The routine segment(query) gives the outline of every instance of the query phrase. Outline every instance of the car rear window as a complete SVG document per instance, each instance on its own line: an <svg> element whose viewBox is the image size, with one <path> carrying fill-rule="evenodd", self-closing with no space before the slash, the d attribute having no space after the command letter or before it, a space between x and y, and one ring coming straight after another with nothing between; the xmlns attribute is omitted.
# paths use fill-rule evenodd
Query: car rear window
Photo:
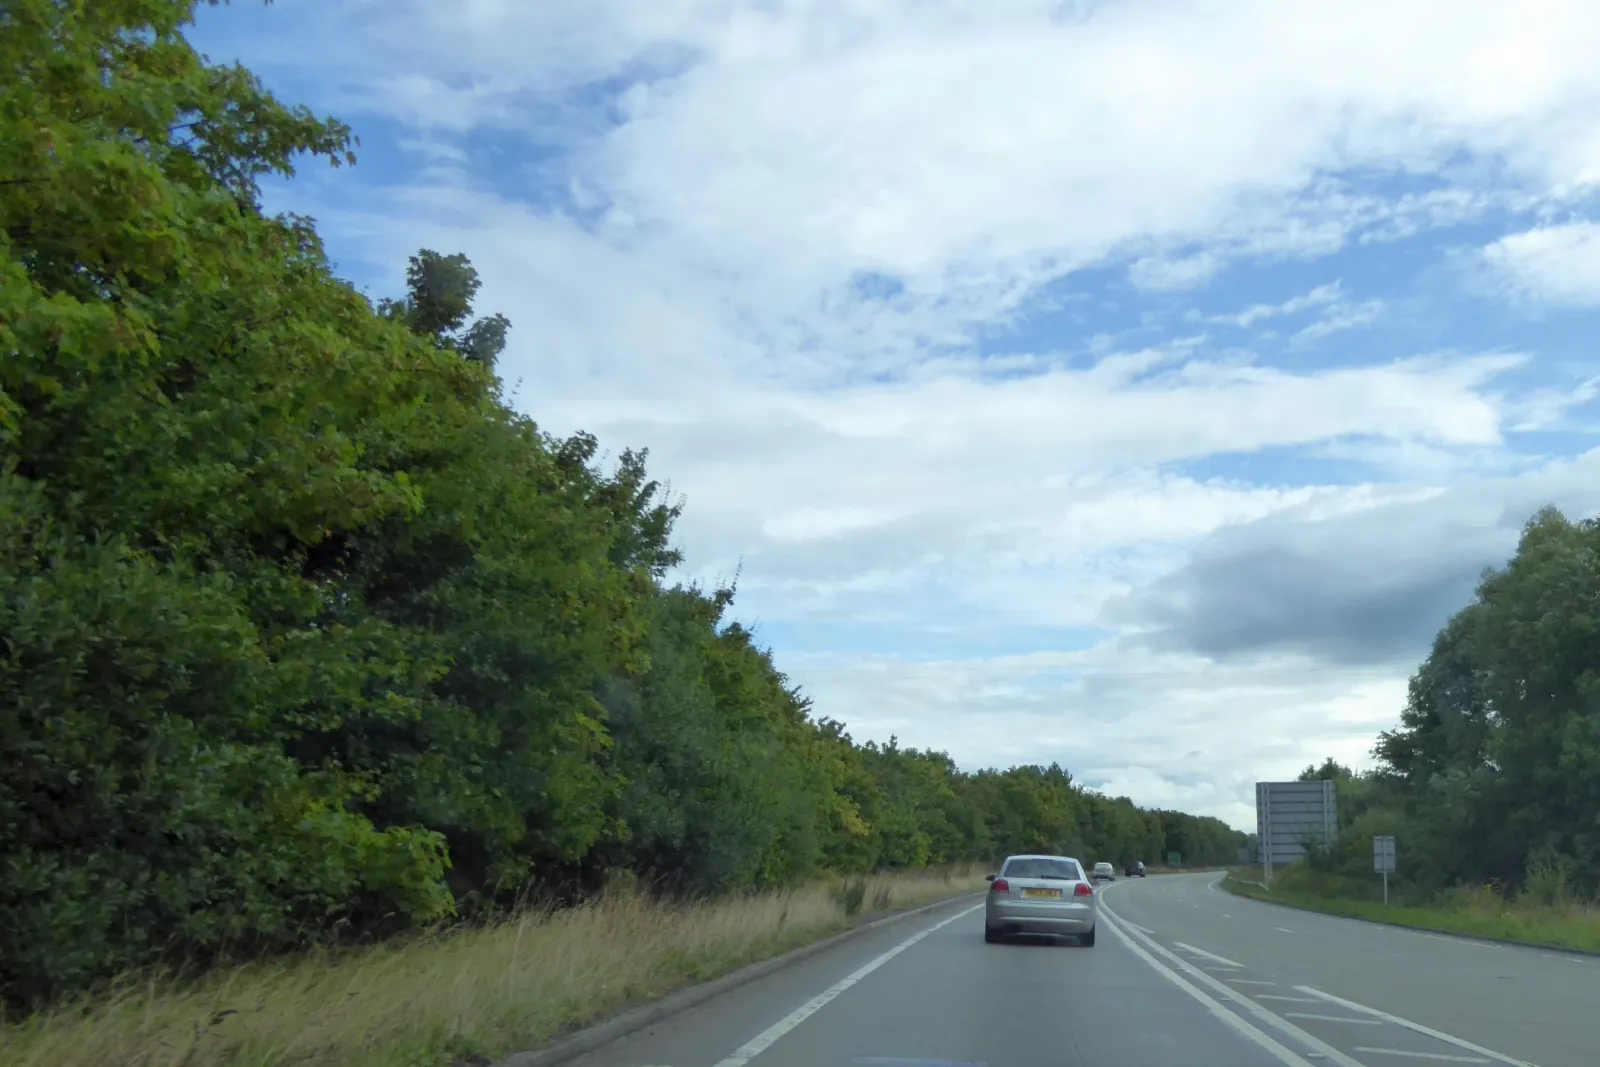
<svg viewBox="0 0 1600 1067"><path fill-rule="evenodd" d="M1071 880L1082 880L1081 868L1074 861L1043 858L1019 858L1008 861L1002 873L1006 877L1023 878L1049 878Z"/></svg>

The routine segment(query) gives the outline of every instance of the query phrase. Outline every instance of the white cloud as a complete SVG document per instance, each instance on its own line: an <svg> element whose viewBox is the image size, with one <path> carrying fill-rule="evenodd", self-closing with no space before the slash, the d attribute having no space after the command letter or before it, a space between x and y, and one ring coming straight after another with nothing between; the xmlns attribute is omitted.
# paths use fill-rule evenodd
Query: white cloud
<svg viewBox="0 0 1600 1067"><path fill-rule="evenodd" d="M544 138L539 121L606 79L629 78L612 123L580 123L563 165L611 204L612 237L633 244L659 239L681 265L718 272L729 299L771 343L819 342L842 355L890 359L914 336L960 337L1011 311L1043 282L1110 256L1134 255L1145 284L1189 284L1225 256L1323 254L1367 227L1466 217L1524 185L1552 196L1594 180L1600 152L1600 97L1589 60L1600 45L1600 9L1578 1L1543 4L1537 18L1498 2L1358 2L1334 5L1258 0L1219 7L1180 0L1128 0L1066 14L1052 1L971 6L898 0L761 5L728 2L555 5L482 0L463 7L399 0L379 8L355 3L320 13L323 44L305 59L326 63L325 49L340 49L347 95L366 84L365 105L422 125L507 126ZM1402 175L1454 174L1456 188L1376 203L1327 178L1335 170ZM905 298L883 326L884 307L848 299L849 280L866 270L902 279ZM1456 161L1493 153L1512 185L1485 192L1490 178ZM1175 260L1161 248L1207 245Z"/></svg>
<svg viewBox="0 0 1600 1067"><path fill-rule="evenodd" d="M1522 433L1553 429L1580 429L1593 433L1597 426L1573 421L1572 412L1600 398L1600 375L1587 377L1573 384L1536 390L1521 398L1509 412L1513 420L1509 428L1514 432Z"/></svg>
<svg viewBox="0 0 1600 1067"><path fill-rule="evenodd" d="M280 0L296 41L255 40L246 53L321 87L317 105L398 122L421 163L350 195L319 179L316 211L340 258L397 289L405 257L421 245L468 253L485 278L479 302L515 323L503 370L522 406L553 431L594 430L609 447L650 446L653 468L689 499L681 534L696 572L727 576L743 561L740 613L775 623L831 620L959 635L1025 629L1043 645L1205 562L1204 547L1236 531L1345 529L1359 546L1402 540L1415 561L1442 539L1500 546L1502 515L1383 530L1398 516L1459 507L1466 479L1504 511L1549 488L1503 434L1564 426L1594 387L1544 379L1537 344L1497 355L1474 337L1403 334L1406 279L1329 272L1205 303L1243 309L1208 325L1293 330L1284 360L1161 331L1163 300L1362 247L1438 262L1434 232L1506 213L1531 229L1491 244L1482 257L1519 296L1572 307L1600 304L1593 224L1558 222L1600 182L1600 5L1578 0L1522 7L1493 0L1290 2L955 0L595 0L583 3ZM857 733L947 748L965 764L1063 758L1081 777L1147 803L1177 803L1248 823L1249 783L1330 755L1356 760L1401 699L1396 662L1337 667L1309 658L1218 665L1188 651L1129 646L1157 623L1122 618L1123 636L1096 650L916 661L902 648L777 650L780 663ZM985 360L982 339L1053 317L1048 340ZM1447 326L1472 310L1455 304L1435 313ZM1267 538L1260 559L1294 552ZM1310 464L1357 463L1358 477ZM1117 281L1093 290L1086 267Z"/></svg>
<svg viewBox="0 0 1600 1067"><path fill-rule="evenodd" d="M1300 295L1278 303L1257 303L1238 313L1210 316L1206 321L1233 326L1240 329L1250 329L1262 323L1312 312L1316 314L1316 320L1292 333L1291 341L1300 344L1311 343L1343 331L1372 324L1385 309L1382 300L1351 301L1346 295L1342 281L1334 281L1317 287ZM1197 321L1203 317L1196 311L1190 311L1188 321ZM1275 336L1276 332L1269 329L1263 336Z"/></svg>
<svg viewBox="0 0 1600 1067"><path fill-rule="evenodd" d="M1377 732L1392 725L1404 702L1408 652L1420 656L1432 634L1465 600L1482 567L1502 560L1513 549L1521 524L1537 507L1553 502L1580 516L1600 511L1600 449L1574 461L1547 465L1528 476L1479 478L1450 491L1349 494L1340 499L1286 501L1253 521L1215 527L1192 559L1183 560L1151 588L1159 600L1180 594L1186 605L1178 613L1140 598L1154 620L1181 619L1185 642L1160 648L1121 637L1091 649L914 662L891 656L790 656L818 699L868 737L898 733L903 742L946 748L969 766L1059 759L1087 783L1156 804L1184 801L1249 827L1252 781L1287 776L1326 756L1364 767ZM1398 642L1396 628L1415 632Z"/></svg>
<svg viewBox="0 0 1600 1067"><path fill-rule="evenodd" d="M1310 343L1344 331L1370 325L1383 313L1385 305L1381 300L1368 300L1353 304L1339 304L1330 308L1316 321L1293 334L1293 340L1300 343Z"/></svg>
<svg viewBox="0 0 1600 1067"><path fill-rule="evenodd" d="M1378 731L1391 725L1404 697L1404 678L1376 669L1331 668L1307 660L1266 666L1220 666L1198 657L1143 654L1112 646L1085 653L1047 653L957 661L909 662L891 658L857 658L842 664L805 663L802 669L815 700L849 723L858 736L888 737L951 751L965 767L1059 761L1083 783L1115 795L1126 793L1147 804L1207 811L1243 827L1253 826L1253 781L1294 776L1309 762L1329 755L1362 766Z"/></svg>
<svg viewBox="0 0 1600 1067"><path fill-rule="evenodd" d="M1196 288L1211 280L1223 266L1219 257L1211 253L1201 253L1181 258L1145 257L1135 261L1129 268L1129 278L1139 288L1157 291L1178 291Z"/></svg>
<svg viewBox="0 0 1600 1067"><path fill-rule="evenodd" d="M1319 309L1342 300L1342 283L1337 281L1316 288L1302 295L1277 304L1257 304L1235 315L1214 317L1212 321L1229 322L1241 328L1247 328L1261 321L1294 314L1313 309Z"/></svg>
<svg viewBox="0 0 1600 1067"><path fill-rule="evenodd" d="M1580 306L1600 306L1600 224L1581 222L1539 228L1508 236L1493 243L1483 251L1487 262L1501 272L1517 295L1553 305Z"/></svg>

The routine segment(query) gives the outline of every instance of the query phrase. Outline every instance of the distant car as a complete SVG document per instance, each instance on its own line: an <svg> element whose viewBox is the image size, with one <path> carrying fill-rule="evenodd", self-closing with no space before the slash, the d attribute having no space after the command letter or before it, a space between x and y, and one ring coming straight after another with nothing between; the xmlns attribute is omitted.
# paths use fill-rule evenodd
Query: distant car
<svg viewBox="0 0 1600 1067"><path fill-rule="evenodd" d="M1127 877L1145 877L1147 873L1145 864L1141 861L1135 861L1127 866L1125 873Z"/></svg>
<svg viewBox="0 0 1600 1067"><path fill-rule="evenodd" d="M1112 881L1116 878L1113 865L1108 862L1098 862L1094 866L1091 878L1096 881L1103 879Z"/></svg>
<svg viewBox="0 0 1600 1067"><path fill-rule="evenodd" d="M1065 856L1028 854L1007 857L998 875L989 875L990 888L985 905L985 943L994 944L1013 934L1035 934L1075 938L1080 945L1092 947L1095 941L1098 900L1092 884L1077 859Z"/></svg>

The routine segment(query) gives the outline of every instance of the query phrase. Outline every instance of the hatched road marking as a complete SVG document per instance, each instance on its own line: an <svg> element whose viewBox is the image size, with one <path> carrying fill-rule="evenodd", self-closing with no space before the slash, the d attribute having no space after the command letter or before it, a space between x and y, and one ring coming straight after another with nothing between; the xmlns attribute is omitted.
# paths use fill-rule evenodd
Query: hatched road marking
<svg viewBox="0 0 1600 1067"><path fill-rule="evenodd" d="M1459 1056L1447 1054L1409 1051L1394 1049L1359 1046L1355 1046L1354 1051L1362 1053L1373 1053L1440 1061L1488 1064L1491 1060L1479 1057Z"/></svg>
<svg viewBox="0 0 1600 1067"><path fill-rule="evenodd" d="M1242 968L1243 965L1229 959L1182 942L1173 941L1173 944L1178 948L1190 954L1204 958L1231 968Z"/></svg>
<svg viewBox="0 0 1600 1067"><path fill-rule="evenodd" d="M1388 1022L1437 1039L1482 1056L1486 1056L1512 1067L1533 1067L1533 1065L1401 1017L1397 1016L1320 991L1308 986L1296 986L1296 990L1350 1009L1366 1013Z"/></svg>

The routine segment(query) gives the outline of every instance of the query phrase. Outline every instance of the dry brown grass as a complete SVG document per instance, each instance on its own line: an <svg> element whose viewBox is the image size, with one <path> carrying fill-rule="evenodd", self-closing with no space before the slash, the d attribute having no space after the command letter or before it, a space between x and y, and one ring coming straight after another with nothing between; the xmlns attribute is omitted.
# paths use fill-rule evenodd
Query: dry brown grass
<svg viewBox="0 0 1600 1067"><path fill-rule="evenodd" d="M222 972L184 991L131 986L82 1010L62 1010L0 1029L0 1067L433 1067L454 1062L484 1063L627 1007L845 929L861 917L984 889L981 867L877 876L866 881L858 917L847 916L837 882L700 904L661 905L623 891L586 906L555 913L530 911L496 925L345 953L302 958Z"/></svg>

